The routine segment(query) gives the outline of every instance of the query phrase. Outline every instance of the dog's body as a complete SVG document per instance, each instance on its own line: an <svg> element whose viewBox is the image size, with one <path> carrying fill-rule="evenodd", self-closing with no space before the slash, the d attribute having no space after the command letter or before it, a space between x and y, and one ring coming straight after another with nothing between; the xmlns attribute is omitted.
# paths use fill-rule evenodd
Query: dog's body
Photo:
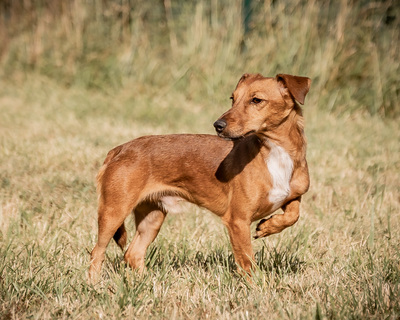
<svg viewBox="0 0 400 320"><path fill-rule="evenodd" d="M232 97L233 107L213 124L220 137L209 135L174 135L142 137L117 147L109 152L98 175L99 213L99 228L98 241L92 252L90 277L93 281L99 273L106 248L112 236L123 249L127 238L123 221L133 211L135 216L136 234L125 254L125 260L132 268L143 270L145 253L149 244L155 239L167 213L175 205L176 199L184 199L207 209L221 217L228 230L236 261L244 271L250 272L253 256L251 242L250 223L269 216L280 207L285 213L261 220L257 227L256 238L279 232L298 221L301 196L308 190L309 178L305 154L306 150L301 109L295 101L303 103L311 82L309 78L286 75L279 75L275 78L265 78L260 75L245 75L240 79Z"/></svg>

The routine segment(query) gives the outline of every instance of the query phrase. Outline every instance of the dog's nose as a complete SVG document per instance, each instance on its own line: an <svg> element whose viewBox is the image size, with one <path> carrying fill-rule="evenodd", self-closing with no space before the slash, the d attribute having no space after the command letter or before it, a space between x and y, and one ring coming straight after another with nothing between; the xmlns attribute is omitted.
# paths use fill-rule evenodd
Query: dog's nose
<svg viewBox="0 0 400 320"><path fill-rule="evenodd" d="M226 127L227 123L223 120L220 119L218 120L213 124L217 133L221 133Z"/></svg>

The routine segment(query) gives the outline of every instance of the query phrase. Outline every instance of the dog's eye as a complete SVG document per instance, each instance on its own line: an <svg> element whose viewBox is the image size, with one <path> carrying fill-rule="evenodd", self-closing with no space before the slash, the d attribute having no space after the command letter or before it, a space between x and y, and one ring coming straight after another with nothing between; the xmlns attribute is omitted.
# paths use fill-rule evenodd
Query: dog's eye
<svg viewBox="0 0 400 320"><path fill-rule="evenodd" d="M250 101L255 104L258 104L263 100L255 97Z"/></svg>

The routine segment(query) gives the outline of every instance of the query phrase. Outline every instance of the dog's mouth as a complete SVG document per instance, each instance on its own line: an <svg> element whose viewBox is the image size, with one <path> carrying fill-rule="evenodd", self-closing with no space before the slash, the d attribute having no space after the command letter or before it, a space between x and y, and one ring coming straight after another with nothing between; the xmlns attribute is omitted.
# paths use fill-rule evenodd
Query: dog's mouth
<svg viewBox="0 0 400 320"><path fill-rule="evenodd" d="M254 130L252 130L242 135L227 135L223 133L225 132L218 133L218 136L226 140L233 141L240 140L251 135L255 134L256 131Z"/></svg>

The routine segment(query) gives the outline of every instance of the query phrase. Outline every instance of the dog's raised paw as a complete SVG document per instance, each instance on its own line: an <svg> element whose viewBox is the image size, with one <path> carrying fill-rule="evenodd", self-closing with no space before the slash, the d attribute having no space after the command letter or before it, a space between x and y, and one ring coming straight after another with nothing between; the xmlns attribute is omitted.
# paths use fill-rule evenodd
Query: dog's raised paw
<svg viewBox="0 0 400 320"><path fill-rule="evenodd" d="M271 218L270 216L269 218L263 219L259 222L256 228L256 234L254 235L254 239L257 239L268 236L271 234L272 234L269 229L269 224L268 220L272 219Z"/></svg>
<svg viewBox="0 0 400 320"><path fill-rule="evenodd" d="M261 230L260 225L261 225L266 221L269 219L261 219L263 220L259 220L261 221L257 224L256 231L260 231Z"/></svg>

